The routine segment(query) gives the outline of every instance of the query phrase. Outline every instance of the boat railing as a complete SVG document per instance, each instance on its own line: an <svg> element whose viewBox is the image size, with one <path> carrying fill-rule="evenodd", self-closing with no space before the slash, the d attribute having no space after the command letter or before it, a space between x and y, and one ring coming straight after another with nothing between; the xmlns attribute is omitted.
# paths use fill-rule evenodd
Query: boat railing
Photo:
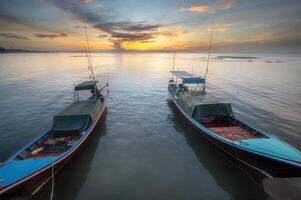
<svg viewBox="0 0 301 200"><path fill-rule="evenodd" d="M188 93L193 96L203 95L206 94L204 86L194 86L194 87L189 85L183 84L177 84L179 85L172 84L168 84L173 88L176 93L182 92L184 93Z"/></svg>

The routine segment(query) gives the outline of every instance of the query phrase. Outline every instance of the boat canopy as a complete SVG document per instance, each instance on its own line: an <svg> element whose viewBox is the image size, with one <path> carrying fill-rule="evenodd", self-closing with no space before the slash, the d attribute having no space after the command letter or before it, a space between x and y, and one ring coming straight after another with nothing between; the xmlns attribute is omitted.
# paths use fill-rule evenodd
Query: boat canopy
<svg viewBox="0 0 301 200"><path fill-rule="evenodd" d="M88 90L95 89L97 81L86 81L84 82L79 84L75 86L74 90L78 91L79 90Z"/></svg>
<svg viewBox="0 0 301 200"><path fill-rule="evenodd" d="M217 103L215 104L204 104L196 105L192 114L195 119L199 120L203 117L214 115L223 116L231 116L233 113L232 108L230 103Z"/></svg>
<svg viewBox="0 0 301 200"><path fill-rule="evenodd" d="M179 93L178 99L178 103L182 109L192 117L198 120L202 117L210 115L212 115L231 116L233 113L232 108L230 103L225 103L220 99L219 98L210 96L209 94L196 96L188 93Z"/></svg>
<svg viewBox="0 0 301 200"><path fill-rule="evenodd" d="M67 135L78 134L85 130L89 124L89 122L91 122L95 121L99 111L100 111L102 105L99 100L90 99L84 101L76 102L72 104L65 109L60 113L58 115L54 116L53 129L55 133L55 134L62 135Z"/></svg>
<svg viewBox="0 0 301 200"><path fill-rule="evenodd" d="M178 78L182 79L182 83L185 84L204 84L205 82L205 78L204 78L200 76L196 76L188 72L184 71L171 71L171 73L175 75Z"/></svg>

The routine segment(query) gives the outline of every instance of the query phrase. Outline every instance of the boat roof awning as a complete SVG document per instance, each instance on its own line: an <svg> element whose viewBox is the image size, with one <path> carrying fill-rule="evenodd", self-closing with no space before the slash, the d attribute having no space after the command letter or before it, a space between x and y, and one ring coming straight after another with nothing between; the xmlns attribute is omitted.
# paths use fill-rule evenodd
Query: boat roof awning
<svg viewBox="0 0 301 200"><path fill-rule="evenodd" d="M75 132L79 133L83 131L87 126L90 120L94 122L102 106L99 100L94 100L90 99L84 101L76 102L72 104L65 109L54 117L53 122L53 130L58 133L63 134L65 135L70 133L71 132Z"/></svg>
<svg viewBox="0 0 301 200"><path fill-rule="evenodd" d="M205 82L205 78L204 78L200 76L196 76L188 72L184 71L172 71L170 72L178 78L181 78L182 79L182 83L185 84L204 84Z"/></svg>
<svg viewBox="0 0 301 200"><path fill-rule="evenodd" d="M198 95L196 96L189 93L179 93L178 99L177 102L183 110L187 113L192 117L198 119L201 117L209 115L216 115L229 116L233 114L232 107L231 109L231 104L226 102L222 99L215 96L209 95L211 94L202 95Z"/></svg>
<svg viewBox="0 0 301 200"><path fill-rule="evenodd" d="M185 84L203 84L205 83L205 79L200 77L182 77L182 83Z"/></svg>
<svg viewBox="0 0 301 200"><path fill-rule="evenodd" d="M68 135L79 134L84 130L85 130L89 122L90 118L90 116L88 115L75 115L73 116L56 116L54 117L54 121L53 130L55 131L56 135Z"/></svg>
<svg viewBox="0 0 301 200"><path fill-rule="evenodd" d="M79 84L75 86L74 90L90 90L95 88L96 86L97 81L86 81L84 82Z"/></svg>

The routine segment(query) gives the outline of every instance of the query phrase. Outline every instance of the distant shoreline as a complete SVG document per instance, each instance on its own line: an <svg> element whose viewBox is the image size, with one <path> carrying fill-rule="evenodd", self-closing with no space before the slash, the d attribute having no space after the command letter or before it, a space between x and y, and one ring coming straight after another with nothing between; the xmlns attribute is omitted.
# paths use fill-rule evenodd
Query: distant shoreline
<svg viewBox="0 0 301 200"><path fill-rule="evenodd" d="M53 51L38 51L23 49L18 49L12 48L8 49L1 47L0 48L0 54L15 53L50 53Z"/></svg>
<svg viewBox="0 0 301 200"><path fill-rule="evenodd" d="M30 50L26 49L10 48L5 48L0 46L0 54L19 53L85 53L85 51L83 50ZM264 53L248 52L238 52L240 53L234 52L221 52L217 51L213 53L216 54L223 54L220 56L216 56L216 59L257 59L260 57L254 56L246 56L248 55L261 54L259 55L266 54L282 54L284 53L276 52L272 52L268 53L268 52ZM147 51L129 50L120 51L114 50L92 50L89 52L94 53L138 53L136 54L143 53L172 53L175 51L171 50L151 50ZM208 52L195 51L191 51L179 50L175 52L178 53L190 53L197 54L202 53L206 53ZM236 54L247 55L245 56L231 56L231 54ZM292 52L290 53L285 53L288 54L301 54L298 52Z"/></svg>
<svg viewBox="0 0 301 200"><path fill-rule="evenodd" d="M221 59L225 58L240 59L258 59L258 57L244 56L217 56L217 58L221 58Z"/></svg>

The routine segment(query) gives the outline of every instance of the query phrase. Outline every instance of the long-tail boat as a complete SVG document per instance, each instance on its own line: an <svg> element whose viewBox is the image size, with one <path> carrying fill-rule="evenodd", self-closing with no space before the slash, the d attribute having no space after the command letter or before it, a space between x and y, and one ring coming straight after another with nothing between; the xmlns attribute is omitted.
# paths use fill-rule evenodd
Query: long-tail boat
<svg viewBox="0 0 301 200"><path fill-rule="evenodd" d="M235 116L230 103L226 103L208 94L205 89L206 82L204 77L194 75L185 71L170 71L176 79L172 78L169 82L168 88L170 100L175 104L178 109L193 126L215 147L227 157L232 159L259 172L267 177L290 177L301 176L301 152L295 148L266 132L249 123L242 120Z"/></svg>
<svg viewBox="0 0 301 200"><path fill-rule="evenodd" d="M106 86L99 90L97 86L97 81L87 81L75 86L74 93L75 101L61 112L53 117L53 126L19 151L5 162L4 162L0 168L0 199L6 199L23 196L29 196L33 195L38 191L49 181L53 178L54 174L58 172L63 166L80 148L93 133L93 129L104 116L106 111L106 98L101 94L101 90ZM78 92L82 90L91 90L92 96L85 100L79 100Z"/></svg>
<svg viewBox="0 0 301 200"><path fill-rule="evenodd" d="M95 80L87 32L85 28L87 46L85 48L86 55L89 65L88 65L90 80L80 83L74 87L74 102L53 118L53 126L43 133L0 165L0 199L8 199L34 195L48 182L52 179L52 185L51 200L53 196L54 180L54 176L93 134L93 129L97 124L105 115L107 109L106 104L106 99L102 92L108 85L108 83L100 89L97 86L98 81ZM79 91L87 90L91 92L91 96L85 100L80 100L79 95Z"/></svg>

